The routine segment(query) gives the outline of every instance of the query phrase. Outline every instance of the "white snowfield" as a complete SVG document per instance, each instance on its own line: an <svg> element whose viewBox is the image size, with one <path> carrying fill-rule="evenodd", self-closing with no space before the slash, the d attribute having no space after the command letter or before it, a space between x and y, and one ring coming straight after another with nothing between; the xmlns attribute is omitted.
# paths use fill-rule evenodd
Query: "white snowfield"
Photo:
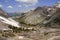
<svg viewBox="0 0 60 40"><path fill-rule="evenodd" d="M17 27L20 27L18 22L17 22L14 20L10 18L6 18L2 16L0 16L0 21L7 24Z"/></svg>

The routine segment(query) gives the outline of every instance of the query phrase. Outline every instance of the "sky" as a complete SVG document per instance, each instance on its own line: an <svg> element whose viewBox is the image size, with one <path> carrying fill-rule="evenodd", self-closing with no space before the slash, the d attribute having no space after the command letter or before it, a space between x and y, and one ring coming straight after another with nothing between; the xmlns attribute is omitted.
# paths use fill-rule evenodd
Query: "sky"
<svg viewBox="0 0 60 40"><path fill-rule="evenodd" d="M60 0L0 0L0 8L1 8L5 11L9 13L14 12L18 12L25 11L29 10L34 9L39 6L51 6L55 4L56 2L60 2Z"/></svg>

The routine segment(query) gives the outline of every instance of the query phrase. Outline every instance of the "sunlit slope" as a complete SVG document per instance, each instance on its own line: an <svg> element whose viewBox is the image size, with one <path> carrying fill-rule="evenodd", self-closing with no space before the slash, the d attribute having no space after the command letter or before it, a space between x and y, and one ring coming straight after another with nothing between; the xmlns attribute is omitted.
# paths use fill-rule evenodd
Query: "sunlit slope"
<svg viewBox="0 0 60 40"><path fill-rule="evenodd" d="M44 14L42 9L43 8L39 7L37 8L36 9L26 13L24 17L22 18L24 23L34 25L39 24L47 17L42 14Z"/></svg>

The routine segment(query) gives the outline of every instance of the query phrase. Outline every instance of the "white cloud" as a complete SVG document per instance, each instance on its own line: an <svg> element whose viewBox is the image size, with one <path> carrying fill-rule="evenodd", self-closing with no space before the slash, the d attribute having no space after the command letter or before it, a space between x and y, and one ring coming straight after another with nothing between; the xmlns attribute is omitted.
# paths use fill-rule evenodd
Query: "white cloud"
<svg viewBox="0 0 60 40"><path fill-rule="evenodd" d="M13 8L13 7L9 5L7 8Z"/></svg>
<svg viewBox="0 0 60 40"><path fill-rule="evenodd" d="M30 4L35 4L39 1L37 0L16 0L14 1L21 2L22 2Z"/></svg>
<svg viewBox="0 0 60 40"><path fill-rule="evenodd" d="M22 7L22 5L18 5L18 7Z"/></svg>
<svg viewBox="0 0 60 40"><path fill-rule="evenodd" d="M30 5L24 4L25 7L28 7Z"/></svg>
<svg viewBox="0 0 60 40"><path fill-rule="evenodd" d="M1 5L0 3L0 7L4 7Z"/></svg>

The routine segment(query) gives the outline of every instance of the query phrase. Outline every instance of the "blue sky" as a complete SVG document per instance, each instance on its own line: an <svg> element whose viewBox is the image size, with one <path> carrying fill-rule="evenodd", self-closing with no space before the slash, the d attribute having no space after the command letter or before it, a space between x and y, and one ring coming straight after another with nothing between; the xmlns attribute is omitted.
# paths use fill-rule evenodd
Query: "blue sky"
<svg viewBox="0 0 60 40"><path fill-rule="evenodd" d="M46 6L44 5L49 6L51 6L57 2L60 2L60 0L0 0L0 6L4 11L9 12L17 12L30 10L35 8L39 6Z"/></svg>

